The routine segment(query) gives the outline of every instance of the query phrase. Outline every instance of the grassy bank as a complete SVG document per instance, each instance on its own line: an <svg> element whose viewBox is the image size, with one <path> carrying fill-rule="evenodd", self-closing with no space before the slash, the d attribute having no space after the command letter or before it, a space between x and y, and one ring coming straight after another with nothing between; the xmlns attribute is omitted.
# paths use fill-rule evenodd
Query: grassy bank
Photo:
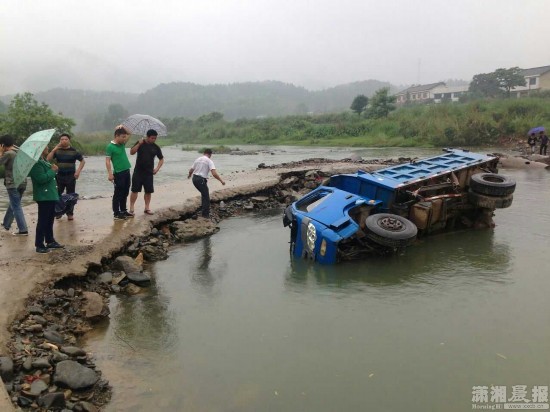
<svg viewBox="0 0 550 412"><path fill-rule="evenodd" d="M291 116L273 118L241 119L234 121L225 121L222 116L203 116L196 120L179 118L164 119L170 132L168 138L157 139L160 145L180 144L184 145L240 145L245 144L268 145L333 146L364 147L434 147L457 146L493 146L504 140L516 140L525 139L526 133L531 127L550 124L550 98L524 98L471 102L405 106L391 113L387 118L369 119L350 112L334 114ZM111 134L106 132L75 136L76 145L86 154L104 154L105 145L111 140ZM132 145L135 139L131 138L128 145Z"/></svg>

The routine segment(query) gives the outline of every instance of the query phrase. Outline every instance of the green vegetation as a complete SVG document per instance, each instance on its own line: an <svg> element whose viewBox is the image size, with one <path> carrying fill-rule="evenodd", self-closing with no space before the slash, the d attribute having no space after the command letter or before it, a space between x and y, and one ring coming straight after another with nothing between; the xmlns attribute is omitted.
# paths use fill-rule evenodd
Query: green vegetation
<svg viewBox="0 0 550 412"><path fill-rule="evenodd" d="M355 97L350 107L350 109L359 115L365 110L368 104L368 97L362 94L360 94Z"/></svg>
<svg viewBox="0 0 550 412"><path fill-rule="evenodd" d="M215 114L203 116L195 121L178 118L164 119L170 131L170 136L173 142L186 145L191 144L229 145L244 144L275 145L360 146L430 147L459 146L494 146L502 139L521 139L531 127L550 123L550 98L523 98L519 99L480 100L463 103L448 103L402 107L379 118L369 117L369 107L363 117L351 112L335 114L293 116L257 119L240 119L230 122Z"/></svg>
<svg viewBox="0 0 550 412"><path fill-rule="evenodd" d="M16 138L16 144L21 144L24 139L33 133L40 130L55 128L59 132L65 132L70 133L71 129L75 124L73 120L54 113L45 103L38 103L31 93L24 93L15 95L4 113L0 113L0 134L9 134Z"/></svg>
<svg viewBox="0 0 550 412"><path fill-rule="evenodd" d="M518 99L494 99L474 100L463 103L446 103L402 106L396 109L393 100L387 89L381 89L370 98L367 106L359 115L349 110L341 113L276 117L246 118L228 121L221 112L215 111L201 116L194 120L181 117L161 118L170 132L169 136L158 139L157 143L162 146L180 144L187 150L199 151L204 147L211 147L219 153L231 146L246 144L273 145L384 147L496 146L505 140L524 139L526 132L532 127L550 124L550 93L541 93L534 97ZM10 128L14 126L26 127L28 131L18 131L16 136L24 136L51 126L65 131L73 125L71 120L55 114L44 104L40 105L28 94L14 98L4 113L0 113L0 132L16 134ZM77 133L72 140L73 145L87 155L103 154L106 145L112 138L112 131L89 133ZM53 122L41 124L31 121L37 113ZM119 106L113 105L110 111L113 117L124 115ZM132 145L137 138L133 136L127 146ZM28 119L23 118L29 113L33 116Z"/></svg>
<svg viewBox="0 0 550 412"><path fill-rule="evenodd" d="M517 86L525 86L525 77L521 74L522 70L518 67L513 67L508 69L500 68L493 72L478 74L474 76L469 88L471 94L477 97L501 97L503 96L510 97L511 89Z"/></svg>

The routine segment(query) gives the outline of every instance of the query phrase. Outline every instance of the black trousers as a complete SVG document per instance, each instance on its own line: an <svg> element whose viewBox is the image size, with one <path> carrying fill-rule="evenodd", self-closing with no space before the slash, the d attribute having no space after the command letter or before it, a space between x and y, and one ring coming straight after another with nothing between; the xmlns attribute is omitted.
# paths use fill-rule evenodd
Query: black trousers
<svg viewBox="0 0 550 412"><path fill-rule="evenodd" d="M210 204L209 189L207 185L207 179L198 175L193 175L192 180L193 184L201 194L201 198L202 216L208 218L209 216Z"/></svg>
<svg viewBox="0 0 550 412"><path fill-rule="evenodd" d="M540 155L546 155L547 153L547 145L545 144L541 144L540 147Z"/></svg>
<svg viewBox="0 0 550 412"><path fill-rule="evenodd" d="M127 170L114 174L114 192L112 200L112 207L114 215L127 211L127 198L129 194L130 189L131 179L130 170Z"/></svg>
<svg viewBox="0 0 550 412"><path fill-rule="evenodd" d="M55 217L55 207L56 201L37 201L38 207L38 216L36 228L35 247L43 247L47 244L55 241L53 234L53 228Z"/></svg>
<svg viewBox="0 0 550 412"><path fill-rule="evenodd" d="M67 194L76 192L76 179L73 174L63 175L59 174L56 176L58 192L60 197L66 191ZM66 212L68 216L72 216L74 213L74 205L70 205L72 206L68 207Z"/></svg>

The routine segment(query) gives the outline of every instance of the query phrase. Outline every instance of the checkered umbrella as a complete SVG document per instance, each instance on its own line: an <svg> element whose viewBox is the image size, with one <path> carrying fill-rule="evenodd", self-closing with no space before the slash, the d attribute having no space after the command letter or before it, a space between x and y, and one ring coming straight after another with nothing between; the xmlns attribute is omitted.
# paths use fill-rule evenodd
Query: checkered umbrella
<svg viewBox="0 0 550 412"><path fill-rule="evenodd" d="M19 149L14 160L13 170L15 186L19 186L27 176L31 169L41 156L44 149L48 144L56 129L49 129L37 132L28 137L19 148Z"/></svg>
<svg viewBox="0 0 550 412"><path fill-rule="evenodd" d="M135 114L130 116L122 122L122 125L132 134L145 136L148 130L152 129L156 131L159 136L167 136L167 129L165 125L159 120L151 116L139 114Z"/></svg>

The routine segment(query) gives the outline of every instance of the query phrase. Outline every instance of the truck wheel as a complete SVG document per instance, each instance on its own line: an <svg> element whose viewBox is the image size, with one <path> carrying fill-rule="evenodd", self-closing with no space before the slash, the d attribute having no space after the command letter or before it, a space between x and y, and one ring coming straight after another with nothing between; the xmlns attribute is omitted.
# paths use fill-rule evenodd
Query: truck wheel
<svg viewBox="0 0 550 412"><path fill-rule="evenodd" d="M515 192L516 182L509 177L493 173L479 173L471 176L470 181L470 189L474 192L491 196L508 196Z"/></svg>
<svg viewBox="0 0 550 412"><path fill-rule="evenodd" d="M490 209L503 208L507 208L512 204L513 198L512 194L505 196L489 196L477 193L471 190L468 193L468 199L470 203L477 207Z"/></svg>
<svg viewBox="0 0 550 412"><path fill-rule="evenodd" d="M365 220L366 235L369 239L380 245L390 247L405 247L412 243L416 237L417 233L417 228L415 224L406 218L394 214L382 213L371 215Z"/></svg>

